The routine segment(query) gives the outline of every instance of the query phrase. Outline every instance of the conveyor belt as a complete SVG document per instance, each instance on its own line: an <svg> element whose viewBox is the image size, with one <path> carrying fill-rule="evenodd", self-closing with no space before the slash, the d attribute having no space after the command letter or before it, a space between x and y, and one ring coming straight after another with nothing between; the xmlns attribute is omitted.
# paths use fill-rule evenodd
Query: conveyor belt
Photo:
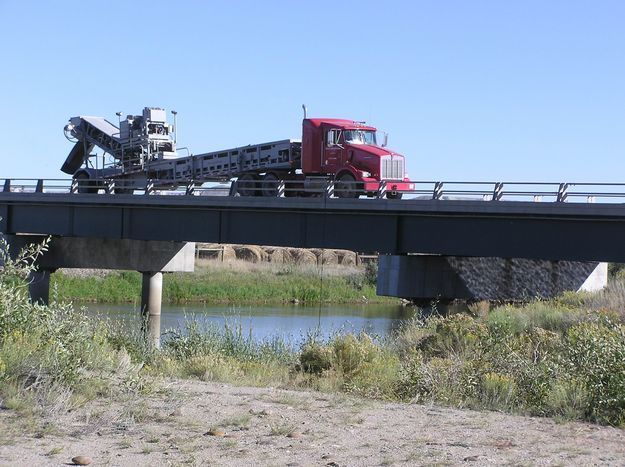
<svg viewBox="0 0 625 467"><path fill-rule="evenodd" d="M63 172L71 175L75 173L89 156L94 146L97 146L106 152L118 158L121 156L121 144L119 140L119 128L114 125L105 119L100 117L84 116L70 118L70 125L66 128L70 128L71 135L79 140L72 149L61 168Z"/></svg>

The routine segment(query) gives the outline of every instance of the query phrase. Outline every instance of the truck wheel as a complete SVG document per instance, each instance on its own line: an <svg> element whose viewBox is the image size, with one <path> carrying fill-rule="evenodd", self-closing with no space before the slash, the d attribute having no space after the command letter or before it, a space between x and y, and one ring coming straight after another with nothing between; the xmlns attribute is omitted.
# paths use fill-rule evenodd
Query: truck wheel
<svg viewBox="0 0 625 467"><path fill-rule="evenodd" d="M402 197L402 193L396 193L398 192L393 193L391 192L387 192L386 194L386 198L389 199L401 199Z"/></svg>
<svg viewBox="0 0 625 467"><path fill-rule="evenodd" d="M245 174L238 178L237 185L237 189L238 193L242 196L259 196L258 183L258 177L253 174Z"/></svg>
<svg viewBox="0 0 625 467"><path fill-rule="evenodd" d="M114 188L114 194L132 194L134 193L134 189L132 188L116 188L118 187Z"/></svg>
<svg viewBox="0 0 625 467"><path fill-rule="evenodd" d="M357 183L354 177L350 174L346 173L346 174L341 175L339 179L335 182L335 196L341 198L358 198L360 194L357 187Z"/></svg>
<svg viewBox="0 0 625 467"><path fill-rule="evenodd" d="M262 195L266 197L279 197L279 185L280 181L278 177L274 174L268 173L263 178L261 183L261 187Z"/></svg>
<svg viewBox="0 0 625 467"><path fill-rule="evenodd" d="M75 179L77 182L77 189L78 193L85 194L94 194L98 192L98 189L94 180L89 179L89 175L82 173L75 177Z"/></svg>

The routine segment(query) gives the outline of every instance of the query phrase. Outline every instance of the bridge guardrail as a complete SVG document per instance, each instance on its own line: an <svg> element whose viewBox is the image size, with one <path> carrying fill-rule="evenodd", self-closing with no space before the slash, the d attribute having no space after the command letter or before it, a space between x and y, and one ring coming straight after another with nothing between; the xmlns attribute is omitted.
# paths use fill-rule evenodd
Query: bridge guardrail
<svg viewBox="0 0 625 467"><path fill-rule="evenodd" d="M250 196L289 197L296 196L350 198L365 197L375 199L393 196L391 181L381 181L374 190L368 183L366 193L361 182L330 181L324 178L314 179L306 183L300 180L278 180L274 179L238 180L231 182L211 182L197 183L193 181L182 183L178 180L155 180L149 179L144 181L126 180L34 179L23 179L7 178L2 180L2 192L21 193L60 193L148 195L201 196ZM625 183L607 183L515 182L457 181L418 181L409 181L414 189L402 192L403 199L429 199L437 201L454 200L551 202L588 203L625 203Z"/></svg>

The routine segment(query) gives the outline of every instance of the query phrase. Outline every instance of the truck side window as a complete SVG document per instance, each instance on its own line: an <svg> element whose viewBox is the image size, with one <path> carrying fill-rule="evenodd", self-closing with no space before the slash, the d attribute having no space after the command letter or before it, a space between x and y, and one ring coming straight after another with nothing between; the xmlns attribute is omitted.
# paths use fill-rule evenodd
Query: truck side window
<svg viewBox="0 0 625 467"><path fill-rule="evenodd" d="M336 145L339 143L340 135L341 134L340 130L334 129L330 130L328 130L326 134L326 143L327 147Z"/></svg>
<svg viewBox="0 0 625 467"><path fill-rule="evenodd" d="M335 134L334 130L328 130L326 134L326 145L328 146L332 146L335 144L334 139Z"/></svg>

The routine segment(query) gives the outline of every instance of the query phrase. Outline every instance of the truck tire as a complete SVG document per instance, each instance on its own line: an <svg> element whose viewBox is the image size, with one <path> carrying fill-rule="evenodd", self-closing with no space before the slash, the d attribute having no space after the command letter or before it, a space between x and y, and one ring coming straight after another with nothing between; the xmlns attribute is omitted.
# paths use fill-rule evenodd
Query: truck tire
<svg viewBox="0 0 625 467"><path fill-rule="evenodd" d="M358 198L360 194L358 188L357 183L354 177L350 173L345 173L339 177L339 178L335 183L335 196L339 198Z"/></svg>
<svg viewBox="0 0 625 467"><path fill-rule="evenodd" d="M132 194L134 193L134 189L132 188L119 188L115 187L114 190L114 194Z"/></svg>
<svg viewBox="0 0 625 467"><path fill-rule="evenodd" d="M94 194L98 192L98 189L95 183L95 181L90 179L86 173L81 173L76 176L75 179L77 183L77 189L78 193L85 194Z"/></svg>
<svg viewBox="0 0 625 467"><path fill-rule="evenodd" d="M398 192L393 193L391 192L387 192L386 194L386 198L389 199L401 199L402 197L402 193L396 193Z"/></svg>
<svg viewBox="0 0 625 467"><path fill-rule="evenodd" d="M263 178L261 184L261 191L263 196L268 197L279 197L279 189L280 179L276 175L271 173L267 173Z"/></svg>
<svg viewBox="0 0 625 467"><path fill-rule="evenodd" d="M242 196L259 196L258 183L258 177L254 174L245 174L238 178L237 185L237 192Z"/></svg>

